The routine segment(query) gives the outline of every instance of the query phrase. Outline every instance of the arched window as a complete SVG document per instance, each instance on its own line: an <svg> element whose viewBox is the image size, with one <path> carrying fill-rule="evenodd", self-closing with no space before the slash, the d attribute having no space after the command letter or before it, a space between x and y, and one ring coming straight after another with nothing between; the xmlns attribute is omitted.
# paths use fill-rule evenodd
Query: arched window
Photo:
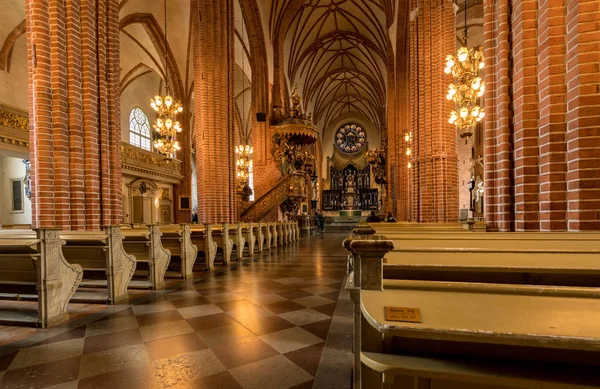
<svg viewBox="0 0 600 389"><path fill-rule="evenodd" d="M142 109L138 107L136 107L131 110L129 117L130 144L134 145L146 150L151 150L151 139L150 124L148 118Z"/></svg>

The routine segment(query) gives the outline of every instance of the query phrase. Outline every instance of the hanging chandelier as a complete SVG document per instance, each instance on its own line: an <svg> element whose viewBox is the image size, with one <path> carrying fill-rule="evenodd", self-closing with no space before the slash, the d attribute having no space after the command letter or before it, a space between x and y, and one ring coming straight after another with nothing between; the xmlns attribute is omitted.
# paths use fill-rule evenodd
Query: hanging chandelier
<svg viewBox="0 0 600 389"><path fill-rule="evenodd" d="M243 187L248 184L249 175L252 170L253 165L252 161L253 147L247 145L241 145L235 146L237 172L236 177L238 181L238 186Z"/></svg>
<svg viewBox="0 0 600 389"><path fill-rule="evenodd" d="M153 121L153 128L157 135L155 137L154 146L157 151L169 157L174 157L175 152L181 149L179 142L175 139L177 134L182 131L181 123L176 120L176 115L183 111L183 107L181 102L170 95L169 90L169 82L167 52L168 43L167 34L167 13L166 0L164 0L164 26L165 32L164 37L165 57L164 61L165 65L165 96L157 95L151 99L150 105L157 114L157 118Z"/></svg>
<svg viewBox="0 0 600 389"><path fill-rule="evenodd" d="M450 55L446 57L446 64L445 73L453 76L454 82L449 85L447 99L454 102L456 108L450 114L449 123L456 126L460 133L460 137L467 143L469 138L473 136L474 127L484 118L485 114L484 109L478 104L485 91L485 85L479 74L484 67L484 61L483 48L479 46L470 49L467 47L468 33L466 2L464 12L465 17L464 46L459 49L456 56Z"/></svg>

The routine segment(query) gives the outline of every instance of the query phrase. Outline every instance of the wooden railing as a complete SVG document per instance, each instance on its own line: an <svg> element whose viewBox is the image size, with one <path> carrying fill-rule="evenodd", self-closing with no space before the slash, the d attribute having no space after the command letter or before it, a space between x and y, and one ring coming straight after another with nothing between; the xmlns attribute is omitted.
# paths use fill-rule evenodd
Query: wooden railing
<svg viewBox="0 0 600 389"><path fill-rule="evenodd" d="M289 197L290 175L286 175L270 190L258 199L240 215L240 220L244 222L259 222L273 209L281 204Z"/></svg>

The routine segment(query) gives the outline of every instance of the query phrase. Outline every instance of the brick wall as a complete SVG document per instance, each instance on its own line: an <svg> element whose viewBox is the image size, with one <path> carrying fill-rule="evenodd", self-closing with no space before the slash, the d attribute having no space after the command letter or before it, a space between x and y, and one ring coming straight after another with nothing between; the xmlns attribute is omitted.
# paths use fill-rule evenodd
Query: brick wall
<svg viewBox="0 0 600 389"><path fill-rule="evenodd" d="M32 226L37 227L57 227L67 230L97 230L104 225L119 224L122 218L121 177L119 145L120 139L119 82L119 25L117 0L99 0L92 2L77 0L32 0L26 2L29 81L30 139L32 170Z"/></svg>
<svg viewBox="0 0 600 389"><path fill-rule="evenodd" d="M513 8L508 0L485 0L484 5L485 12L486 82L485 157L486 215L489 228L502 231L553 230L600 230L600 180L598 173L600 166L600 111L597 107L600 103L600 3L596 1L541 0L515 2Z"/></svg>

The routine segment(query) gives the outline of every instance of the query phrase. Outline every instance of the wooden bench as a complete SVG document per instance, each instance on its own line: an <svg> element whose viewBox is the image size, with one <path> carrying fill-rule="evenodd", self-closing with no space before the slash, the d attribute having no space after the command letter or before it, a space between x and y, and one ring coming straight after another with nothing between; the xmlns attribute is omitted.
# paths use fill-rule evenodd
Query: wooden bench
<svg viewBox="0 0 600 389"><path fill-rule="evenodd" d="M125 252L123 245L123 239L120 226L110 226L101 231L96 232L90 231L66 231L60 232L60 237L66 242L63 251L64 257L69 263L82 265L83 271L83 279L79 286L79 291L88 288L102 288L107 290L107 298L101 297L99 302L111 304L116 304L128 298L127 289L136 269L136 257ZM72 300L80 300L77 295Z"/></svg>
<svg viewBox="0 0 600 389"><path fill-rule="evenodd" d="M260 254L264 251L265 247L265 229L263 224L259 222L257 225L256 231L255 235L257 239L257 250Z"/></svg>
<svg viewBox="0 0 600 389"><path fill-rule="evenodd" d="M269 225L271 233L272 240L271 244L271 248L277 248L279 245L279 234L276 222L270 222Z"/></svg>
<svg viewBox="0 0 600 389"><path fill-rule="evenodd" d="M60 237L58 229L43 228L34 232L30 230L22 231L17 230L3 231L0 235L0 298L20 300L34 297L38 302L38 315L36 321L37 326L45 328L68 318L67 305L82 279L83 271L79 264L69 264L63 256L62 249L64 242Z"/></svg>
<svg viewBox="0 0 600 389"><path fill-rule="evenodd" d="M234 244L232 239L230 235L230 228L228 224L224 224L220 225L216 225L212 226L212 236L214 241L217 245L217 250L220 248L223 256L223 263L225 266L229 266L231 260L231 256L233 249Z"/></svg>
<svg viewBox="0 0 600 389"><path fill-rule="evenodd" d="M491 291L487 293L457 290L450 286L444 289L430 290L425 289L361 290L362 336L360 355L363 388L400 387L409 383L415 388L466 389L527 388L598 388L600 363L600 298L573 296L566 298L541 291L519 294ZM389 321L384 317L385 307L419 307L422 323Z"/></svg>
<svg viewBox="0 0 600 389"><path fill-rule="evenodd" d="M248 248L248 253L250 257L254 256L254 252L256 243L256 238L254 234L254 227L253 223L241 223L241 227L243 235L245 239L245 242ZM243 248L242 251L243 253Z"/></svg>
<svg viewBox="0 0 600 389"><path fill-rule="evenodd" d="M246 240L244 235L242 231L242 227L240 223L236 223L235 228L229 228L229 234L230 238L233 242L233 246L236 251L236 260L241 262L243 258L243 254Z"/></svg>
<svg viewBox="0 0 600 389"><path fill-rule="evenodd" d="M261 224L263 229L263 234L265 238L265 244L264 248L270 250L273 246L273 239L271 223L267 222L268 223L263 223Z"/></svg>
<svg viewBox="0 0 600 389"><path fill-rule="evenodd" d="M284 246L286 243L286 239L283 227L283 222L280 221L276 223L277 233L278 242L278 246Z"/></svg>
<svg viewBox="0 0 600 389"><path fill-rule="evenodd" d="M518 300L517 295L545 296L549 298L577 298L586 300L596 298L600 295L598 288L590 288L589 285L600 286L600 268L598 251L561 252L535 249L509 250L466 248L461 249L431 248L394 248L394 243L381 236L355 237L344 242L345 246L356 259L348 280L347 288L355 305L355 341L358 346L369 329L365 329L365 303L366 291L372 290L390 294L399 291L395 298L404 301L393 306L416 306L405 303L408 290L412 293L429 292L446 293L450 290L458 293L502 295ZM555 286L499 285L484 283L489 275L539 274L553 278ZM393 364L386 367L382 364L375 370L376 362L390 359L379 352L368 357L365 361L371 364L371 372L376 371L375 378L364 377L372 386L376 382L381 382L381 373L393 375L398 373ZM512 277L503 281L513 283L531 283L531 277ZM367 338L367 342L378 337L377 333L371 333ZM355 364L360 367L360 356L355 353ZM523 247L532 242L536 245L537 240L524 241ZM357 369L357 380L361 380L361 371ZM570 282L565 282L564 277L572 276ZM439 282L450 277L453 282ZM581 242L574 240L576 245L582 248ZM583 248L591 242L583 240ZM385 296L381 294L376 298L380 300ZM465 309L470 310L465 300ZM389 279L399 276L400 280ZM587 281L581 281L583 274ZM416 375L413 379L424 378ZM537 282L545 283L543 278ZM410 277L405 276L412 271ZM454 279L448 274L454 274Z"/></svg>
<svg viewBox="0 0 600 389"><path fill-rule="evenodd" d="M212 228L210 224L203 225L201 224L195 224L191 226L191 239L193 244L196 245L198 251L204 253L205 263L204 263L206 270L213 271L217 250L217 246L212 237ZM192 272L194 264L192 262L186 270L188 272Z"/></svg>
<svg viewBox="0 0 600 389"><path fill-rule="evenodd" d="M129 228L122 228L123 244L126 252L136 256L137 273L143 280L134 284L130 283L130 287L134 285L140 288L147 288L157 290L164 289L165 285L165 276L170 262L171 256L170 251L164 248L161 241L161 232L159 226L155 225L145 226L140 225Z"/></svg>
<svg viewBox="0 0 600 389"><path fill-rule="evenodd" d="M182 278L187 279L192 277L193 275L192 269L197 257L197 248L192 242L191 238L190 225L188 224L170 224L166 225L160 225L161 237L161 242L163 247L171 252L171 265L175 263L179 263L179 272Z"/></svg>

